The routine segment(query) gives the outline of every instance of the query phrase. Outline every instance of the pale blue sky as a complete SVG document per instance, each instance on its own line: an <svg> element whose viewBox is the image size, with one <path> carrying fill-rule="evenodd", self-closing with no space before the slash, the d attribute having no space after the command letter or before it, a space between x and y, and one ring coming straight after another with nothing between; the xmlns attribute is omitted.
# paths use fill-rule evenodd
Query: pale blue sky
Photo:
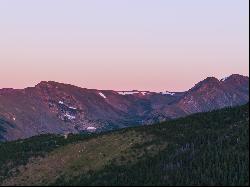
<svg viewBox="0 0 250 187"><path fill-rule="evenodd" d="M66 0L0 0L0 87L15 87L20 88L33 85L42 80L52 80L74 84L84 87L92 88L124 90L129 89L154 90L186 90L192 86L198 81L209 76L223 77L233 73L248 75L249 47L249 0ZM8 78L12 74L16 75L16 78Z"/></svg>

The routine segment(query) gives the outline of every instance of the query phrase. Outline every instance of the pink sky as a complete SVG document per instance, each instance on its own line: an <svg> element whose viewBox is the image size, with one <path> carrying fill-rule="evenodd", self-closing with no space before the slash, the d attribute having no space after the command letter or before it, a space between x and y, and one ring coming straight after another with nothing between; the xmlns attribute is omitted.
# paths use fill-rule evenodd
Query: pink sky
<svg viewBox="0 0 250 187"><path fill-rule="evenodd" d="M165 90L174 91L180 91L187 90L199 81L209 76L220 78L235 73L249 76L249 42L249 16L248 1L242 0L213 0L209 1L191 0L187 1L141 0L129 1L125 0L117 1L113 0L101 1L96 0L86 1L43 0L37 1L25 0L21 2L17 0L1 0L0 8L0 88L7 87L21 88L34 85L43 80L50 80L73 84L83 87L102 89L129 90L133 89L159 91Z"/></svg>

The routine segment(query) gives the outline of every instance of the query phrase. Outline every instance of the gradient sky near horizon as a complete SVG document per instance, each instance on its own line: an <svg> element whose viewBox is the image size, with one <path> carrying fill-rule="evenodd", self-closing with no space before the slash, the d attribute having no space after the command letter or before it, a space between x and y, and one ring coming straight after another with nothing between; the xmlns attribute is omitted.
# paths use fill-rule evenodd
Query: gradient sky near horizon
<svg viewBox="0 0 250 187"><path fill-rule="evenodd" d="M0 0L0 88L7 87L22 88L34 85L43 80L50 80L72 84L88 88L123 90L134 90L132 89L159 91L165 90L174 91L185 91L201 80L209 76L220 78L236 73L249 76L249 0L243 0L35 0Z"/></svg>

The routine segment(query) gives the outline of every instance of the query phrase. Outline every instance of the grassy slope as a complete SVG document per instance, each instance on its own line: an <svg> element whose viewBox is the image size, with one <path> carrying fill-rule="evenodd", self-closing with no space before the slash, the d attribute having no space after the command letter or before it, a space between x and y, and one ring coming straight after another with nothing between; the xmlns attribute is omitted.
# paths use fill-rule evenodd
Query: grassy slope
<svg viewBox="0 0 250 187"><path fill-rule="evenodd" d="M9 185L43 185L41 184L50 185L248 185L249 181L249 108L246 104L245 106L206 113L193 115L188 117L151 126L125 129L114 132L97 135L86 136L73 135L66 139L56 136L51 135L36 137L26 140L0 144L0 164L1 168L0 173L0 184Z"/></svg>

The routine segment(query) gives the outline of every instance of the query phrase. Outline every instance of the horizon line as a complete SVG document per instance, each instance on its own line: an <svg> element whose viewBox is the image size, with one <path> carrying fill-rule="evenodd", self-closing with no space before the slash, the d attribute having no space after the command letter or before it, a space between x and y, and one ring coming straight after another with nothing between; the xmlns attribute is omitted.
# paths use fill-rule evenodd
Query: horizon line
<svg viewBox="0 0 250 187"><path fill-rule="evenodd" d="M5 87L0 87L0 90L8 89L17 90L24 90L30 88L34 88L38 85L44 82L48 83L51 82L59 84L69 85L72 86L84 89L92 90L103 91L107 91L124 92L133 92L131 91L146 92L159 93L167 91L174 93L178 93L185 92L188 90L178 91L162 90L163 91L149 90L143 90L133 89L125 90L107 89L90 88L82 87L82 86L70 83L57 81L49 80L45 80L47 81L41 81L37 83L33 86L27 86L23 88ZM208 78L214 78L218 80L219 81L223 81L224 78L227 78L233 76L233 75L237 75L249 78L249 75L245 75L237 73L234 73L230 75L220 79L215 76L209 76L205 78L204 78L200 81L193 84L193 86L194 86L200 82L201 82L205 80Z"/></svg>

